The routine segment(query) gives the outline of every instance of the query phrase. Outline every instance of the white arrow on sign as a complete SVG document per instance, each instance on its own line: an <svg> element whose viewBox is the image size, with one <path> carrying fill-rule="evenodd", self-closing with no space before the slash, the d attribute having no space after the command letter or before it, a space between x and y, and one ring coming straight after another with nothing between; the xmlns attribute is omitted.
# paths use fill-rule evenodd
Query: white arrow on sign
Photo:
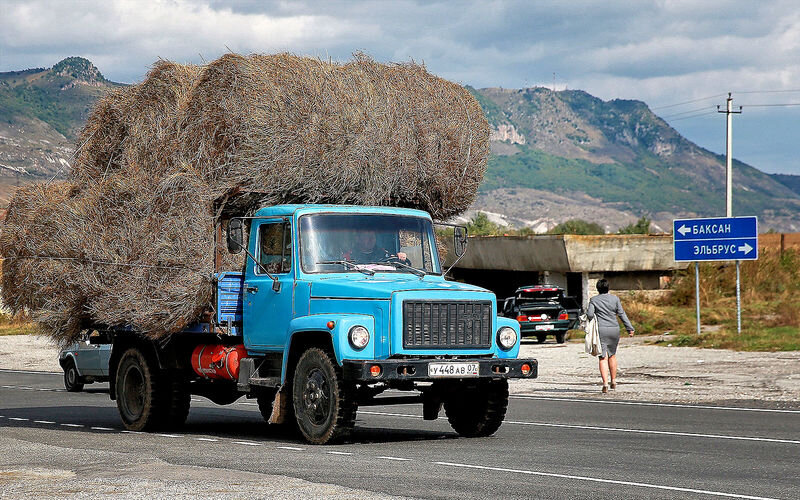
<svg viewBox="0 0 800 500"><path fill-rule="evenodd" d="M691 229L685 225L682 225L678 230L679 233L683 236L685 236L686 233L691 231Z"/></svg>
<svg viewBox="0 0 800 500"><path fill-rule="evenodd" d="M740 246L739 245L738 250L745 253L746 254L753 250L753 246L752 248L748 243L746 243L742 246Z"/></svg>

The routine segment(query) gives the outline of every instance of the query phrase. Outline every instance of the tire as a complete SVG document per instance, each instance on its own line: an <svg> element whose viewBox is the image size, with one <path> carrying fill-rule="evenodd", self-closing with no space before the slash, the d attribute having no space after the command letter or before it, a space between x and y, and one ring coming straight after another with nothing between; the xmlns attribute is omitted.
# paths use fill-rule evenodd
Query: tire
<svg viewBox="0 0 800 500"><path fill-rule="evenodd" d="M161 372L155 362L145 355L135 346L122 353L116 373L115 388L118 411L126 429L136 431L147 431L178 427L184 423L188 414L190 402L190 395L182 380L167 373Z"/></svg>
<svg viewBox="0 0 800 500"><path fill-rule="evenodd" d="M83 390L84 384L79 376L74 362L72 359L68 359L65 364L64 369L64 381L65 389L69 392L79 392Z"/></svg>
<svg viewBox="0 0 800 500"><path fill-rule="evenodd" d="M567 335L566 331L561 333L556 333L555 335L556 341L558 344L562 344L566 342Z"/></svg>
<svg viewBox="0 0 800 500"><path fill-rule="evenodd" d="M544 343L546 339L547 336L545 335L541 335L541 334L536 336L538 344L539 343Z"/></svg>
<svg viewBox="0 0 800 500"><path fill-rule="evenodd" d="M497 380L481 381L477 385L460 387L454 387L449 397L445 401L444 405L446 414L451 427L460 435L466 437L483 437L492 435L498 430L504 420L508 404L508 381L504 379Z"/></svg>
<svg viewBox="0 0 800 500"><path fill-rule="evenodd" d="M191 395L184 380L179 377L178 374L170 374L169 381L169 390L166 403L167 413L164 425L171 429L181 428L184 425L189 413L191 400Z"/></svg>
<svg viewBox="0 0 800 500"><path fill-rule="evenodd" d="M328 353L318 348L310 348L303 353L296 366L292 384L292 396L295 419L298 429L307 442L314 444L328 444L340 441L349 435L354 425L357 408L353 395L354 387L343 382L341 369Z"/></svg>

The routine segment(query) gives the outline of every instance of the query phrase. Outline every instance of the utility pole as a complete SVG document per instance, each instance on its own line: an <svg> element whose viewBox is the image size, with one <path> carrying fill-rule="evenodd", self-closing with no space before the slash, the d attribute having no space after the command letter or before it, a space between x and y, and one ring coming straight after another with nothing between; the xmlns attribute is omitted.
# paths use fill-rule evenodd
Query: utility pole
<svg viewBox="0 0 800 500"><path fill-rule="evenodd" d="M726 113L727 122L726 131L727 135L726 140L726 217L733 217L732 204L732 114L742 114L742 108L740 105L738 111L733 111L732 106L732 98L730 91L726 101L726 111L720 110L718 104L717 109L719 113ZM737 333L741 335L741 307L740 284L740 261L736 259L736 292L737 314Z"/></svg>

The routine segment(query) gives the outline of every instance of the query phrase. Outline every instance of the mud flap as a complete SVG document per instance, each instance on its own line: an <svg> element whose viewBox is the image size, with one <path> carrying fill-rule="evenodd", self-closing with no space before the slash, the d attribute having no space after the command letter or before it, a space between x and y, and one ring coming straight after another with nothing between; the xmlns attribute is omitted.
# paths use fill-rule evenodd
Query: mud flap
<svg viewBox="0 0 800 500"><path fill-rule="evenodd" d="M442 408L443 404L442 399L437 395L426 392L423 397L423 420L436 420Z"/></svg>
<svg viewBox="0 0 800 500"><path fill-rule="evenodd" d="M287 407L289 403L289 392L286 384L282 384L276 393L272 406L272 411L268 422L271 424L284 424L288 414Z"/></svg>

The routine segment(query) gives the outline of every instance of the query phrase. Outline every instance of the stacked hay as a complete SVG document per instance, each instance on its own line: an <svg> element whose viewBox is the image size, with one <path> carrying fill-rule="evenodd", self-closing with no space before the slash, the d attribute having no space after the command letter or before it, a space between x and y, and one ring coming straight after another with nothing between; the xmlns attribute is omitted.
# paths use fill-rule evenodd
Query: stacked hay
<svg viewBox="0 0 800 500"><path fill-rule="evenodd" d="M107 95L99 101L79 139L79 150L69 182L21 189L14 197L0 240L3 262L3 299L14 311L28 310L55 338L65 342L75 339L86 323L131 327L157 338L180 330L209 308L212 292L214 228L222 213L221 205L244 214L263 204L296 202L402 206L427 210L436 218L446 218L466 210L473 200L484 171L488 152L488 125L477 102L462 87L436 77L417 64L381 65L360 54L344 65L286 54L241 56L230 53L202 68L161 61L154 66L143 83Z"/></svg>

